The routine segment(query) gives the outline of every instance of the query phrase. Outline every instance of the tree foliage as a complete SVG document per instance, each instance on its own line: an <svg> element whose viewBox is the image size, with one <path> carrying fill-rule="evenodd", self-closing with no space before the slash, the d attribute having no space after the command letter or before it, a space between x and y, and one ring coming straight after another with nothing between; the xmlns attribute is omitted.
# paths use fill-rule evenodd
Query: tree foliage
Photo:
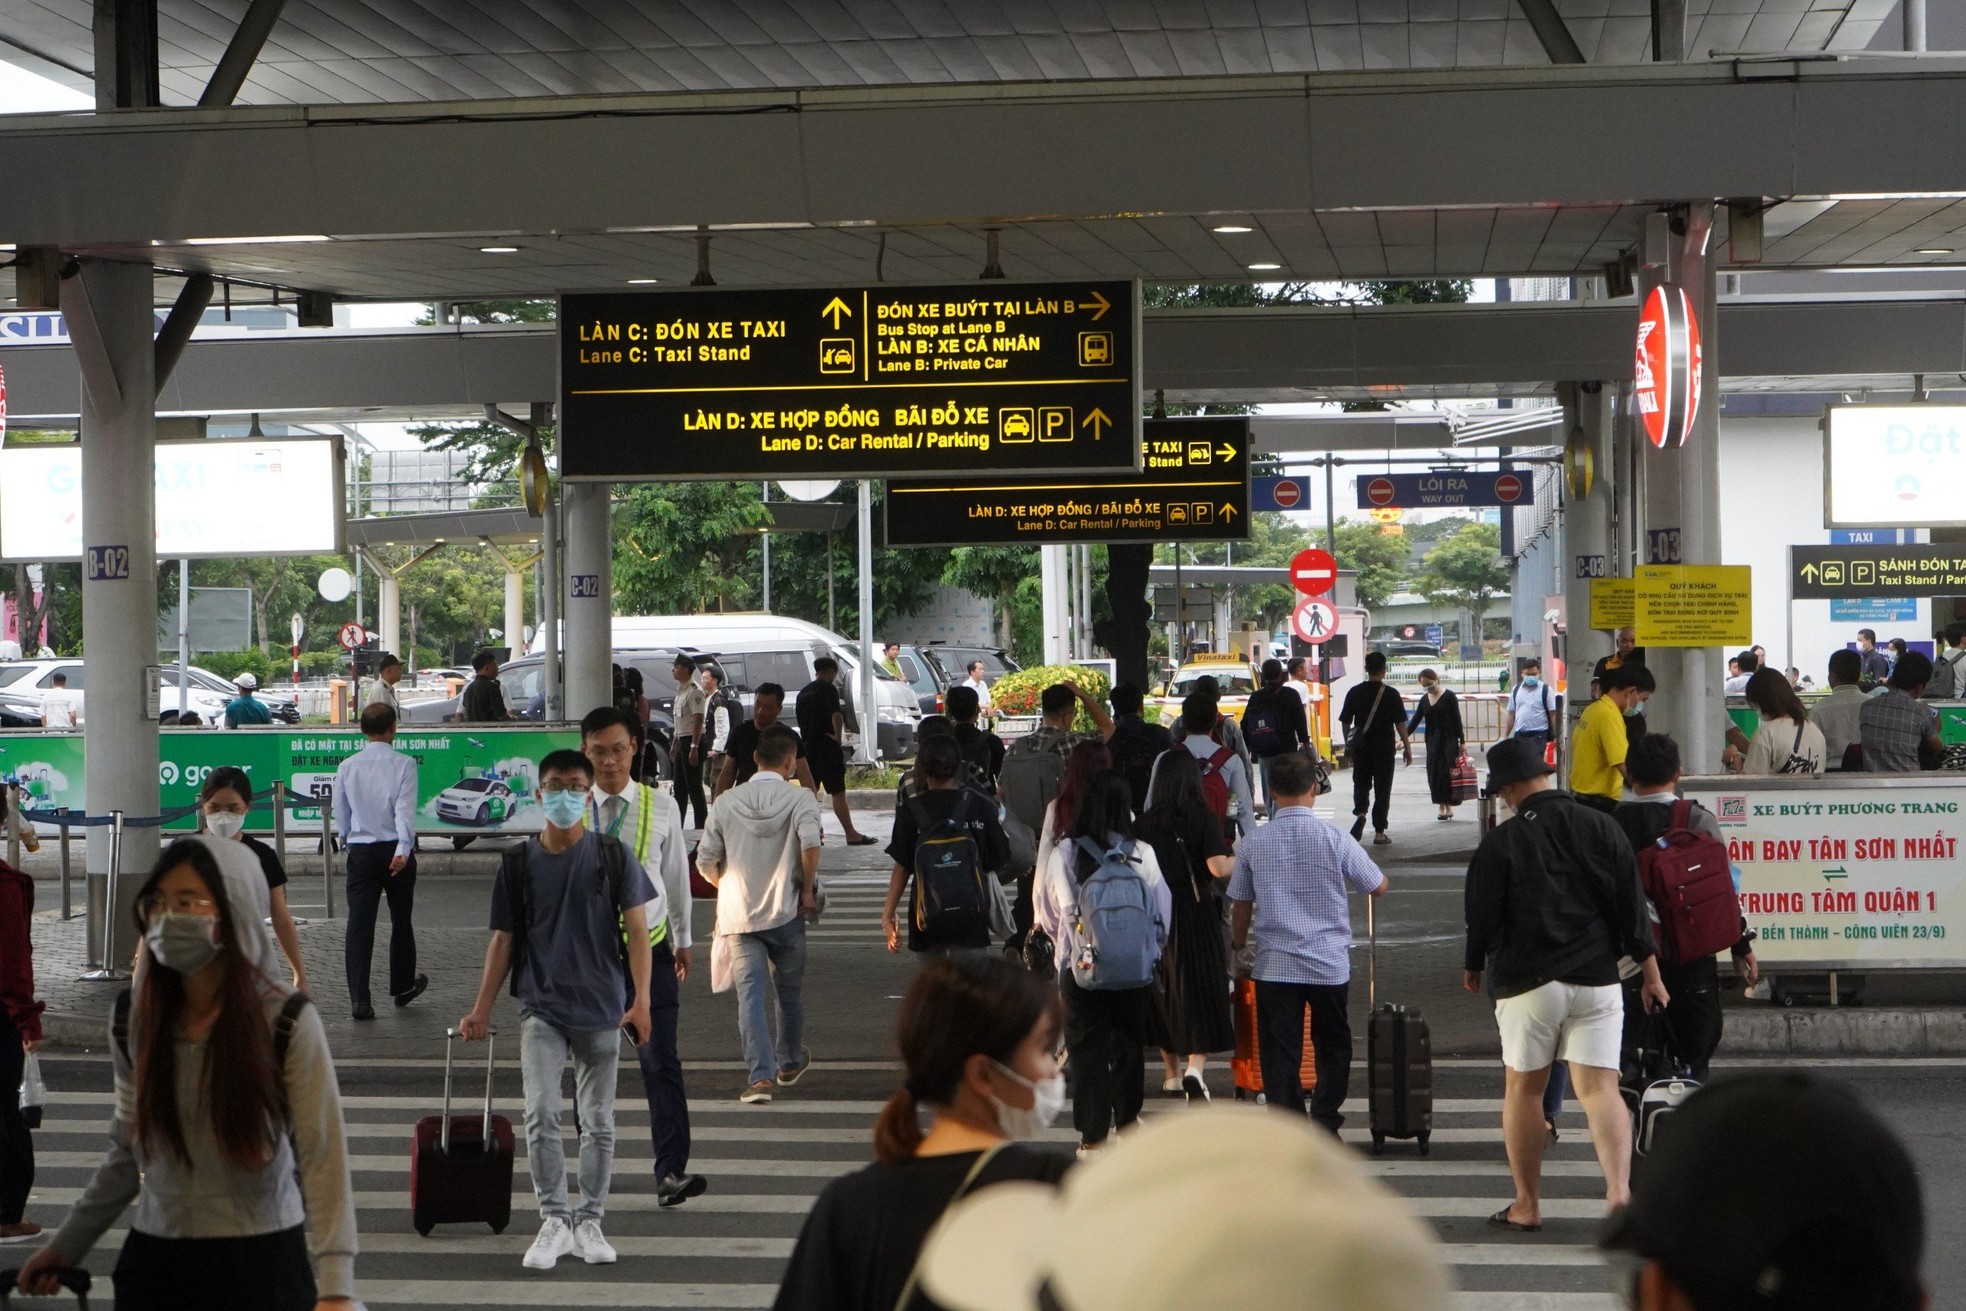
<svg viewBox="0 0 1966 1311"><path fill-rule="evenodd" d="M1493 598L1509 587L1509 571L1499 555L1500 537L1497 526L1469 521L1425 556L1418 580L1419 589L1436 605L1452 605L1470 613L1475 633L1482 631L1482 622Z"/></svg>
<svg viewBox="0 0 1966 1311"><path fill-rule="evenodd" d="M1375 523L1341 520L1336 526L1336 558L1340 569L1356 571L1355 587L1359 605L1369 610L1383 606L1406 582L1409 568L1408 551L1402 538L1382 533Z"/></svg>

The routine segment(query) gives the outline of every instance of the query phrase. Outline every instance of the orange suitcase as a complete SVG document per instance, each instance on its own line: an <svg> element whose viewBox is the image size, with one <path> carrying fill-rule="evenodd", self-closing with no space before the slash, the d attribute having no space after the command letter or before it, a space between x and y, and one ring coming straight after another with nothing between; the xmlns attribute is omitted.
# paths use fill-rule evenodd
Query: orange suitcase
<svg viewBox="0 0 1966 1311"><path fill-rule="evenodd" d="M1236 982L1232 1002L1236 1046L1231 1062L1235 1098L1264 1100L1257 1030L1254 980L1243 979ZM1307 1007L1305 1015L1303 1056L1299 1071L1302 1089L1307 1094L1316 1087L1315 1061L1311 1038L1310 1014Z"/></svg>

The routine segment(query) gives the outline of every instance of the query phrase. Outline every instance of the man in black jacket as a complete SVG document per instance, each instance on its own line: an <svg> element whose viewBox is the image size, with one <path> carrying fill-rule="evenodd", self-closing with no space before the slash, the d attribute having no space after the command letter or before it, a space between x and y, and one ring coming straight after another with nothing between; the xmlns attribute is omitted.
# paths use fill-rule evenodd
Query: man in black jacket
<svg viewBox="0 0 1966 1311"><path fill-rule="evenodd" d="M1554 787L1538 747L1512 737L1488 751L1489 787L1511 806L1516 816L1486 836L1469 865L1464 903L1467 929L1464 988L1479 995L1485 970L1490 972L1505 1066L1503 1132L1516 1192L1515 1201L1489 1218L1490 1225L1522 1232L1540 1231L1540 1171L1545 1139L1542 1097L1555 1059L1566 1061L1606 1180L1606 1202L1615 1209L1629 1198L1631 1125L1618 1086L1624 1017L1618 958L1628 955L1641 965L1643 1003L1653 1011L1668 1004L1631 844L1615 821Z"/></svg>

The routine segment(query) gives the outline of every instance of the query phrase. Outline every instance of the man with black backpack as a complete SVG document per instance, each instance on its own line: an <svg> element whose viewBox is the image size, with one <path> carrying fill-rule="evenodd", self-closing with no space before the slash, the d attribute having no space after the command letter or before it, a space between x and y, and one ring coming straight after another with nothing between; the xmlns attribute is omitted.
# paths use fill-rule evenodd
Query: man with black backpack
<svg viewBox="0 0 1966 1311"><path fill-rule="evenodd" d="M1286 685L1284 665L1276 659L1269 659L1261 667L1261 687L1250 696L1243 714L1241 726L1244 738L1259 767L1267 814L1275 815L1276 803L1271 786L1271 762L1282 755L1293 752L1314 753L1303 701Z"/></svg>
<svg viewBox="0 0 1966 1311"><path fill-rule="evenodd" d="M1143 716L1144 697L1140 688L1128 683L1121 683L1112 688L1110 696L1115 726L1107 742L1115 766L1127 779L1136 814L1144 812L1154 764L1163 753L1173 748L1173 739L1168 729L1157 723L1148 723Z"/></svg>
<svg viewBox="0 0 1966 1311"><path fill-rule="evenodd" d="M1011 848L994 808L982 794L961 785L964 765L954 736L937 734L919 740L915 772L921 791L898 808L887 853L894 863L881 920L890 953L901 950L903 917L905 913L908 950L925 953L990 947L992 890L990 875L1007 866Z"/></svg>
<svg viewBox="0 0 1966 1311"><path fill-rule="evenodd" d="M945 714L964 760L970 780L994 794L1004 764L1006 749L1000 737L980 727L978 723L982 708L977 690L965 684L950 688L944 697Z"/></svg>
<svg viewBox="0 0 1966 1311"><path fill-rule="evenodd" d="M502 861L494 884L490 916L492 935L475 1004L458 1025L467 1041L486 1037L494 1000L509 971L522 1016L520 1038L528 1158L543 1223L523 1262L528 1269L550 1269L569 1251L591 1264L609 1264L618 1258L601 1229L614 1156L614 1105L624 1029L637 1046L650 1034L650 919L667 919L666 899L620 840L587 830L594 767L579 751L561 748L541 759L539 794L544 820L543 831ZM570 1210L560 1123L562 1070L572 1056L580 1137L580 1204Z"/></svg>

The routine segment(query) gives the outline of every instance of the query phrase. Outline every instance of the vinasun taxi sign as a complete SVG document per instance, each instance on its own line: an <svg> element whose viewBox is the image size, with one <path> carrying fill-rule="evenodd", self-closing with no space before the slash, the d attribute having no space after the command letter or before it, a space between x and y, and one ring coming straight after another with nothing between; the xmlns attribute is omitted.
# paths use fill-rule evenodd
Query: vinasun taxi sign
<svg viewBox="0 0 1966 1311"><path fill-rule="evenodd" d="M1690 436L1701 398L1701 344L1697 320L1687 293L1681 287L1665 284L1654 287L1645 300L1636 337L1634 406L1651 443L1662 450L1682 447Z"/></svg>

